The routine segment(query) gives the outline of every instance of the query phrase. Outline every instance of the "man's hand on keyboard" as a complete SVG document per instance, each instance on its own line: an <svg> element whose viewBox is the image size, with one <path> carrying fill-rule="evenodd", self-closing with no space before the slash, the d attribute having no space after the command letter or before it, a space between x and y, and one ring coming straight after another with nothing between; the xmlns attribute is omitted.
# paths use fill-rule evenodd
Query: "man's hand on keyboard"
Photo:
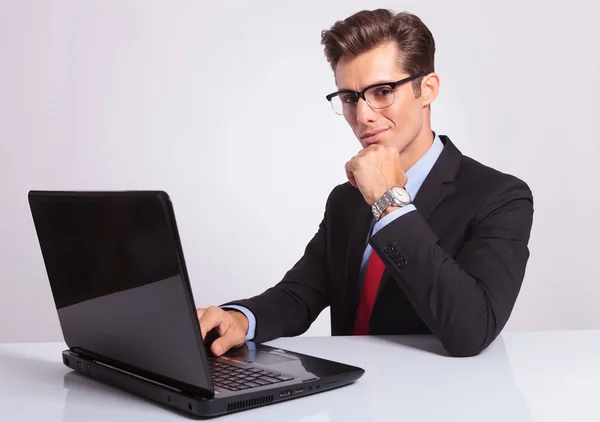
<svg viewBox="0 0 600 422"><path fill-rule="evenodd" d="M219 356L223 354L233 347L238 347L244 345L249 325L248 319L243 313L233 310L224 310L215 306L197 309L197 314L201 329L203 339L206 339L206 335L214 329L219 337L211 344L211 350L214 355Z"/></svg>

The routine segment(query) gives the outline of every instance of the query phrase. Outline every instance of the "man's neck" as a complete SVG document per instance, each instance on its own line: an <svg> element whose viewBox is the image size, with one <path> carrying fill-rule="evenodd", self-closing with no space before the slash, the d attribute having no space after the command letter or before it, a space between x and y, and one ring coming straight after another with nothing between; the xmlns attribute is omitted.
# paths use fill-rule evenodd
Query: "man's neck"
<svg viewBox="0 0 600 422"><path fill-rule="evenodd" d="M401 159L404 166L404 170L407 171L424 156L431 147L435 138L435 136L430 127L422 130L418 136L400 153Z"/></svg>

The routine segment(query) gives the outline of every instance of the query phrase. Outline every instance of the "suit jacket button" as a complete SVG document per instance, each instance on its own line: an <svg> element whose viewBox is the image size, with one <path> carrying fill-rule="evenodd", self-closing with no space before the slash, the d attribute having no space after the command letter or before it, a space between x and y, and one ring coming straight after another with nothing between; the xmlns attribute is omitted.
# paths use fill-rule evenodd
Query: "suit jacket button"
<svg viewBox="0 0 600 422"><path fill-rule="evenodd" d="M406 265L408 264L407 260L403 257L400 257L400 262L402 265Z"/></svg>
<svg viewBox="0 0 600 422"><path fill-rule="evenodd" d="M391 250L391 248L390 247L386 245L384 248L384 251L389 254L390 254Z"/></svg>

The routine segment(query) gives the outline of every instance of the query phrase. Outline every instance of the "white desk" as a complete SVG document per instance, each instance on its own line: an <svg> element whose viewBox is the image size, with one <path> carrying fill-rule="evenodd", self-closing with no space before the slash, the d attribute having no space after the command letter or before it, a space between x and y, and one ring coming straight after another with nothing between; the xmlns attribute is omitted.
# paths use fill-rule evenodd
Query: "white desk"
<svg viewBox="0 0 600 422"><path fill-rule="evenodd" d="M280 339L269 344L364 367L366 373L357 383L332 391L221 417L218 421L366 421L475 421L479 422L494 421L510 422L525 421L600 421L600 331L505 333L480 356L465 358L452 358L441 355L442 349L433 337L307 337ZM0 421L144 421L182 421L188 418L153 403L97 382L70 371L61 363L61 352L66 346L61 343L33 343L29 344L0 344Z"/></svg>

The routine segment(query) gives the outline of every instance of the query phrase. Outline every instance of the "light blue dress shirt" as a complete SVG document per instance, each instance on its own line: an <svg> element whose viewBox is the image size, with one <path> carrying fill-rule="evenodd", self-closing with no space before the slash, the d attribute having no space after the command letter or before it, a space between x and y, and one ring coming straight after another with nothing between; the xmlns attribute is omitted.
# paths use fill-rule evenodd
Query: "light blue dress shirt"
<svg viewBox="0 0 600 422"><path fill-rule="evenodd" d="M436 134L432 145L426 154L406 172L407 176L407 184L405 188L413 200L416 196L425 179L433 167L444 147L443 143L437 134ZM375 234L387 225L396 219L408 213L416 210L415 205L411 204L392 212L377 222L374 217L371 225L370 236ZM247 318L249 322L249 327L246 340L251 340L255 337L256 323L256 319L253 313L248 309L244 307L235 305L227 305L222 309L235 309L241 311ZM363 280L367 265L373 250L368 242L362 258L360 270L360 280Z"/></svg>

